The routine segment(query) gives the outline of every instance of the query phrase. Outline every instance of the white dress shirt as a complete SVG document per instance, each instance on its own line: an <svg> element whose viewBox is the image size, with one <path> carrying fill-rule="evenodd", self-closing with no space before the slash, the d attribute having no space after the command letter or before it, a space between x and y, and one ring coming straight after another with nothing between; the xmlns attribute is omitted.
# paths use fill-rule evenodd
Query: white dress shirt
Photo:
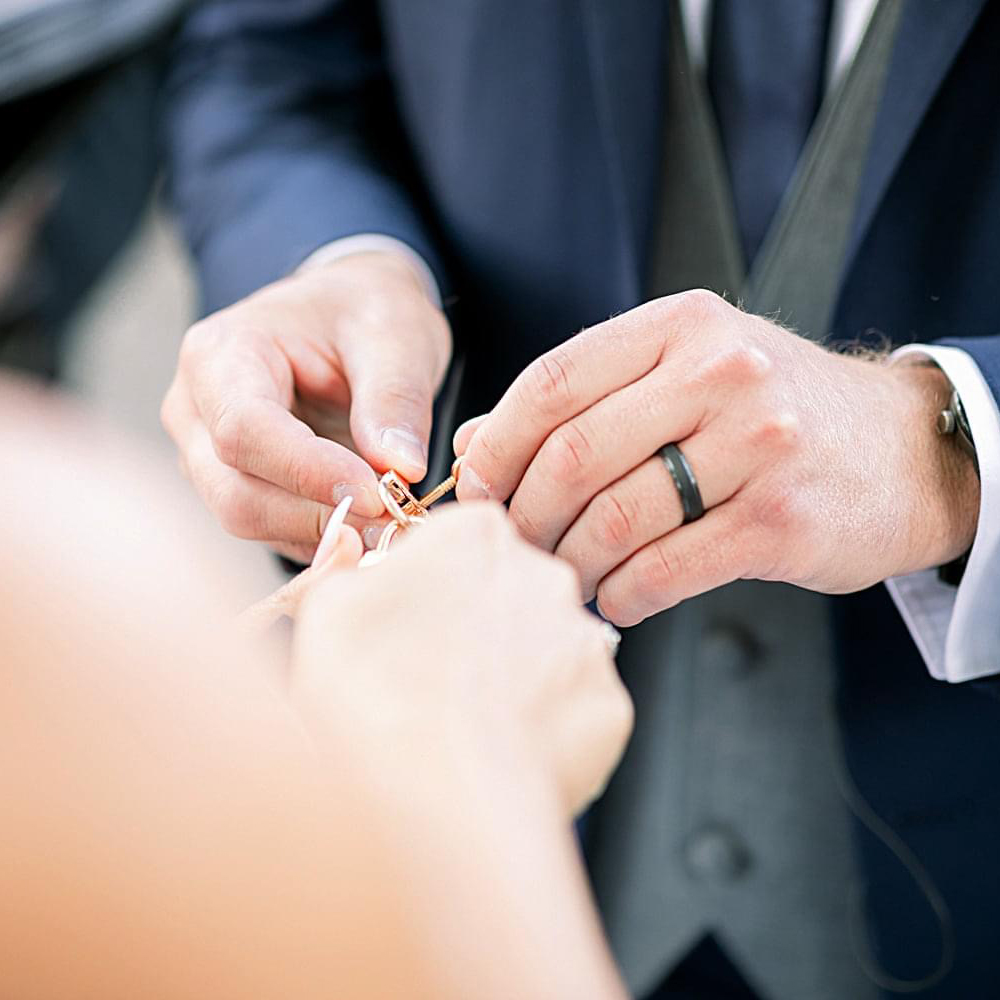
<svg viewBox="0 0 1000 1000"><path fill-rule="evenodd" d="M948 347L910 345L893 352L894 360L919 354L938 363L961 397L977 449L982 485L978 528L963 580L957 588L939 581L935 568L889 580L886 584L933 678L957 683L1000 672L1000 655L996 642L997 624L1000 620L1000 581L997 568L1000 554L1000 410L975 361L964 351ZM853 60L878 0L834 0L827 64L827 91L836 85ZM429 295L440 305L439 288L427 263L408 245L388 235L365 233L336 240L314 253L303 266L314 266L358 252L385 250L406 256L426 283ZM706 65L712 0L682 0L681 9L690 56L697 67Z"/></svg>

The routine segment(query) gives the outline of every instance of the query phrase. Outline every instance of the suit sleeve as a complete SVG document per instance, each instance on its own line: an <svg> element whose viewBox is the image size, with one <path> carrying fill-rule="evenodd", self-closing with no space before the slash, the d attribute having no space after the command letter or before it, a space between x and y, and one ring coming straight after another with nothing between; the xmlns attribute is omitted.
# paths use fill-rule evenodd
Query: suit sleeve
<svg viewBox="0 0 1000 1000"><path fill-rule="evenodd" d="M937 342L941 345L958 348L970 356L978 367L996 403L1000 408L1000 335L991 336L958 338L949 338Z"/></svg>
<svg viewBox="0 0 1000 1000"><path fill-rule="evenodd" d="M444 283L440 261L420 204L420 187L396 109L383 57L376 4L368 0L205 0L192 10L175 44L165 90L164 122L170 193L183 230L198 262L206 310L216 310L289 273L320 246L358 233L381 234L403 242L428 263L439 286Z"/></svg>

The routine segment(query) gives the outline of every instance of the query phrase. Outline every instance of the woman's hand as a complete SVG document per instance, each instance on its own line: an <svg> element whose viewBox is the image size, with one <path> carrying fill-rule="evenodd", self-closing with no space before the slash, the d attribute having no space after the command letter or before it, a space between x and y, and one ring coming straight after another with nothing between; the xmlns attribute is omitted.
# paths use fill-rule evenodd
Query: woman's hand
<svg viewBox="0 0 1000 1000"><path fill-rule="evenodd" d="M434 746L456 752L472 766L482 763L523 779L540 774L555 787L562 808L578 812L601 790L622 752L633 724L631 702L616 673L601 624L580 607L577 575L566 565L520 541L499 507L477 505L464 509L449 507L398 543L390 560L357 574L331 574L310 589L301 608L295 644L292 691L300 710L324 731L373 741L388 754L422 754Z"/></svg>
<svg viewBox="0 0 1000 1000"><path fill-rule="evenodd" d="M269 596L247 608L239 617L238 624L249 633L265 632L283 617L295 619L308 591L329 573L357 567L363 552L363 543L357 531L344 523L352 505L353 498L347 496L333 512L325 528L311 565Z"/></svg>

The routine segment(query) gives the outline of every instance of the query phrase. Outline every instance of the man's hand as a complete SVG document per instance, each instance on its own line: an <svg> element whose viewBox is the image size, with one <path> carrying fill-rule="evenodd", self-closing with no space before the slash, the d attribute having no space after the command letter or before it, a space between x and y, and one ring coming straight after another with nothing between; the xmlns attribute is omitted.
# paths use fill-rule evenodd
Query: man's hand
<svg viewBox="0 0 1000 1000"><path fill-rule="evenodd" d="M513 497L510 514L524 537L570 561L581 574L584 600L595 596L607 619L627 626L699 593L741 578L784 581L828 593L854 591L893 576L949 562L972 544L978 513L979 485L970 459L934 431L935 415L948 399L948 381L933 367L898 365L832 353L763 318L745 314L709 292L693 291L654 301L584 332L531 364L490 415L458 430L455 450L465 454L458 499ZM666 443L678 443L697 477L707 512L699 521L682 525L681 499L658 451Z"/></svg>
<svg viewBox="0 0 1000 1000"><path fill-rule="evenodd" d="M443 313L431 303L421 279L403 257L389 252L355 254L322 266L306 268L194 326L184 338L177 374L162 407L162 421L179 448L182 468L225 528L235 536L266 541L289 557L308 562L334 505L347 495L354 497L353 518L375 517L382 513L375 473L394 468L413 482L425 475L433 400L450 360L451 335Z"/></svg>

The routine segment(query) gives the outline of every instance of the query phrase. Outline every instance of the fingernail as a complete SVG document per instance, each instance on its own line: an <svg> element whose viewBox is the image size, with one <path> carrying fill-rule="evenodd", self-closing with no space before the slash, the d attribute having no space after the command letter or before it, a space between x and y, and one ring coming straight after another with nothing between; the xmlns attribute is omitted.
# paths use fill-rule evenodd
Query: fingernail
<svg viewBox="0 0 1000 1000"><path fill-rule="evenodd" d="M400 464L404 465L411 469L426 471L427 463L427 452L425 446L415 434L403 428L388 428L381 433L380 440L381 447L401 459Z"/></svg>
<svg viewBox="0 0 1000 1000"><path fill-rule="evenodd" d="M602 636L609 654L614 658L617 654L622 642L622 634L615 628L609 622L605 621L602 626Z"/></svg>
<svg viewBox="0 0 1000 1000"><path fill-rule="evenodd" d="M365 527L362 532L362 538L364 546L366 550L372 550L376 548L386 528L386 523L377 523Z"/></svg>
<svg viewBox="0 0 1000 1000"><path fill-rule="evenodd" d="M490 499L490 492L488 486L470 466L462 465L459 480L456 491L457 498L462 501L478 501Z"/></svg>
<svg viewBox="0 0 1000 1000"><path fill-rule="evenodd" d="M363 485L354 483L342 483L335 485L331 492L331 499L334 506L338 506L348 498L353 499L355 515L373 517L378 516L384 512L384 506L376 491Z"/></svg>
<svg viewBox="0 0 1000 1000"><path fill-rule="evenodd" d="M340 530L355 499L351 496L346 496L337 506L327 523L313 559L313 565L318 566L327 560L335 550L339 542Z"/></svg>

